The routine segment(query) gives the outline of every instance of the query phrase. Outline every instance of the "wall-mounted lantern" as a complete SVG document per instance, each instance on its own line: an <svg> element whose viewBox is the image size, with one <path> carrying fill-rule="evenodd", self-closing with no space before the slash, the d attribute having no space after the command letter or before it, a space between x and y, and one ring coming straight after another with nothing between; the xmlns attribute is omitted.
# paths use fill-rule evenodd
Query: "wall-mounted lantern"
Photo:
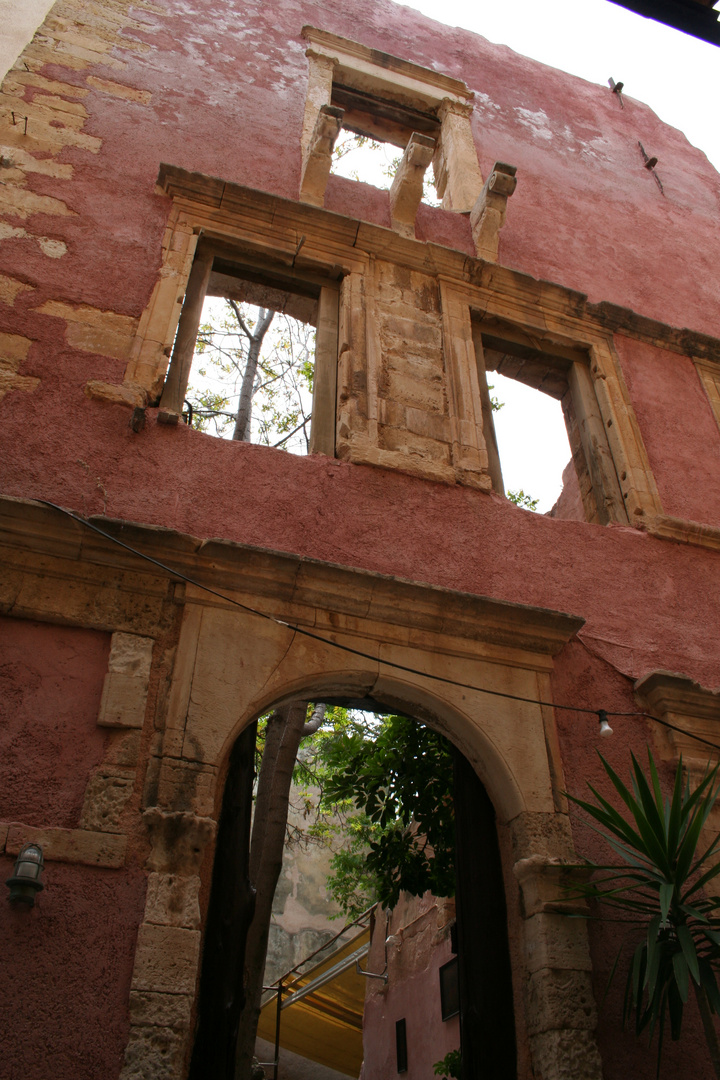
<svg viewBox="0 0 720 1080"><path fill-rule="evenodd" d="M5 882L10 890L9 902L14 903L23 903L34 907L36 893L44 889L44 885L40 879L44 864L42 849L38 844L27 844L21 850L16 860L13 875Z"/></svg>

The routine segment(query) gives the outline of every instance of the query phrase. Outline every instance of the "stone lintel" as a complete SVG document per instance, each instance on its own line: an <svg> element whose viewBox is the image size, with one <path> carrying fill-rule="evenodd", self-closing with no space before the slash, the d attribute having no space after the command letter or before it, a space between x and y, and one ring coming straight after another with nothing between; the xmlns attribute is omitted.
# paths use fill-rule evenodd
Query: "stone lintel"
<svg viewBox="0 0 720 1080"><path fill-rule="evenodd" d="M720 551L720 527L705 524L664 515L659 515L647 524L646 531L650 534L661 538L702 547L712 550Z"/></svg>
<svg viewBox="0 0 720 1080"><path fill-rule="evenodd" d="M33 843L41 846L45 860L114 868L121 867L124 863L127 840L127 836L79 829L49 828L37 828L19 823L9 823L6 842L6 852L10 855L17 855L26 844Z"/></svg>
<svg viewBox="0 0 720 1080"><path fill-rule="evenodd" d="M363 66L375 68L378 74L403 77L426 88L426 94L439 102L448 97L471 103L474 96L465 83L444 74L361 44L306 24L302 29L303 37L319 51L334 59L343 67Z"/></svg>
<svg viewBox="0 0 720 1080"><path fill-rule="evenodd" d="M635 683L636 697L647 710L674 727L664 729L665 737L676 754L682 755L684 760L698 776L704 773L709 759L716 760L717 756L712 744L717 743L720 732L720 690L711 690L680 674L659 670L645 675Z"/></svg>
<svg viewBox="0 0 720 1080"><path fill-rule="evenodd" d="M702 686L684 675L663 670L655 670L635 682L634 689L636 694L650 711L657 712L664 718L669 715L688 717L697 720L708 720L720 722L720 689L712 690Z"/></svg>
<svg viewBox="0 0 720 1080"><path fill-rule="evenodd" d="M296 623L317 627L316 609L320 607L341 615L465 639L493 643L505 650L525 651L541 657L554 656L585 623L577 616L423 584L395 577L229 541L217 540L202 541L177 531L101 517L88 519L110 536L118 536L123 542L220 591L242 593L244 603L252 596L252 606L277 612L277 618L287 618L289 604ZM83 566L90 563L137 571L138 557L87 529L78 537L79 524L36 502L0 498L0 537L16 546L38 547L46 554L83 552ZM208 596L207 603L219 603Z"/></svg>

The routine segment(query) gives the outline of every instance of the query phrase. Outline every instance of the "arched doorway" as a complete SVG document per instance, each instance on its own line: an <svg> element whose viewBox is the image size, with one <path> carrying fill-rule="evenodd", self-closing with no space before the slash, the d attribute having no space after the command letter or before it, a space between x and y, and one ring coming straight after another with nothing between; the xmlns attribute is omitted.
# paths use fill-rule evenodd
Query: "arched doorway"
<svg viewBox="0 0 720 1080"><path fill-rule="evenodd" d="M575 861L554 718L550 680L553 658L583 623L575 617L434 588L273 553L244 549L217 555L228 560L228 575L242 602L208 596L194 585L186 588L184 617L174 661L164 729L146 786L145 813L151 848L147 866L156 876L136 948L131 1007L144 1008L146 993L154 993L153 1044L173 1047L172 1080L185 1078L194 1038L201 936L208 917L209 875L230 763L254 717L290 700L373 699L385 711L401 711L445 734L471 765L493 805L501 838L503 874L511 929L519 1078L541 1072L547 1080L576 1080L578 1055L583 1059L584 1080L599 1080L600 1066L593 1034L595 1012L585 926L556 912L558 873L563 863ZM126 1062L151 1060L143 1014L131 1026Z"/></svg>
<svg viewBox="0 0 720 1080"><path fill-rule="evenodd" d="M456 922L453 935L459 1003L460 1039L463 1076L493 1080L516 1080L517 1060L512 980L504 883L494 807L478 775L463 753L448 742L449 756L452 761L450 790L455 818L455 878ZM220 816L211 891L205 931L198 1004L197 1029L190 1070L190 1080L200 1080L209 1074L221 1080L235 1080L235 1047L245 1004L242 975L245 953L243 944L252 921L255 906L250 857L250 825L256 744L254 723L238 737L231 751ZM407 1043L420 1041L412 1038L413 1017L397 1020L397 1071L413 1071L413 1050L408 1056ZM335 695L325 703L349 705L380 713L384 706L370 697L360 700ZM366 1055L374 1040L382 1041L382 1031L365 1026ZM403 1000L403 988L393 987L395 1002ZM420 1066L426 1073L434 1063L429 1059ZM406 1022L410 1026L411 1039L406 1038ZM413 769L412 757L407 762L408 773ZM371 1064L367 1078L376 1075Z"/></svg>

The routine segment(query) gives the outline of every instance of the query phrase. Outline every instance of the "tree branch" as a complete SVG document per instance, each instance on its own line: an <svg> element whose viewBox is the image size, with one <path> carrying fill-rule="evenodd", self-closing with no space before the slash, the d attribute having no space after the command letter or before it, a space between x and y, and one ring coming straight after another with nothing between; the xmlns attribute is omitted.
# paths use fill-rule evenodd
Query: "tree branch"
<svg viewBox="0 0 720 1080"><path fill-rule="evenodd" d="M318 731L324 720L327 706L323 703L315 705L310 720L304 724L302 731L302 736L306 737Z"/></svg>

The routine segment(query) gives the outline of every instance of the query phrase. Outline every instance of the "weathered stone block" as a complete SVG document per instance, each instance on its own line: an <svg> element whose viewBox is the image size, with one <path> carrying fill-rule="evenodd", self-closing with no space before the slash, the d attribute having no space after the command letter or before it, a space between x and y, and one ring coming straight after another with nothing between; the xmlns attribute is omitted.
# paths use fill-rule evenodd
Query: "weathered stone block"
<svg viewBox="0 0 720 1080"><path fill-rule="evenodd" d="M568 867L563 861L538 855L534 855L516 862L513 871L521 887L525 918L546 911L583 915L587 913L587 906L583 898L577 896L577 885L588 878L588 872Z"/></svg>
<svg viewBox="0 0 720 1080"><path fill-rule="evenodd" d="M576 861L569 816L565 814L551 813L523 813L515 817L510 824L515 859L519 860L537 855L549 858L558 858Z"/></svg>
<svg viewBox="0 0 720 1080"><path fill-rule="evenodd" d="M107 674L104 684L98 721L101 726L141 728L144 721L152 656L153 639L120 632L113 634Z"/></svg>
<svg viewBox="0 0 720 1080"><path fill-rule="evenodd" d="M446 412L446 405L444 388L440 379L432 382L418 379L392 371L388 375L388 396L400 404L421 409L425 411Z"/></svg>
<svg viewBox="0 0 720 1080"><path fill-rule="evenodd" d="M199 870L203 860L207 843L213 839L216 827L215 821L209 818L199 817L193 813L165 812L156 807L146 810L142 817L148 826L152 844L152 850L147 862L148 868L160 873L175 873L191 876Z"/></svg>
<svg viewBox="0 0 720 1080"><path fill-rule="evenodd" d="M542 1077L542 1080L602 1080L602 1064L596 1042L590 1031L574 1030L549 1031L531 1037L530 1044L535 1076Z"/></svg>
<svg viewBox="0 0 720 1080"><path fill-rule="evenodd" d="M130 1013L132 1025L141 1026L158 1026L183 1031L189 1027L193 1000L191 995L157 993L146 991L132 991L130 995Z"/></svg>
<svg viewBox="0 0 720 1080"><path fill-rule="evenodd" d="M584 921L557 914L537 914L524 923L527 968L531 973L543 969L590 971L592 967L589 952L586 927Z"/></svg>
<svg viewBox="0 0 720 1080"><path fill-rule="evenodd" d="M6 845L7 853L16 856L26 843L38 843L43 849L45 859L66 862L109 867L121 867L124 862L127 840L126 836L93 832L81 829L76 830L57 828L40 829L16 823L10 823L8 831Z"/></svg>
<svg viewBox="0 0 720 1080"><path fill-rule="evenodd" d="M103 764L107 766L135 767L137 763L140 744L140 732L136 730L120 731L109 733L110 742L106 751Z"/></svg>
<svg viewBox="0 0 720 1080"><path fill-rule="evenodd" d="M12 370L17 370L19 365L27 356L29 349L32 344L32 340L24 336L10 333L0 333L0 364L5 365Z"/></svg>
<svg viewBox="0 0 720 1080"><path fill-rule="evenodd" d="M134 772L123 775L112 774L102 770L91 777L86 790L80 823L82 828L104 832L120 832L120 818L127 802L132 793L134 781Z"/></svg>
<svg viewBox="0 0 720 1080"><path fill-rule="evenodd" d="M98 721L99 726L141 728L144 722L147 693L147 683L133 676L110 671L105 678Z"/></svg>
<svg viewBox="0 0 720 1080"><path fill-rule="evenodd" d="M405 409L407 430L415 434L422 435L443 442L450 442L452 437L451 426L449 417L440 415L413 408Z"/></svg>
<svg viewBox="0 0 720 1080"><path fill-rule="evenodd" d="M200 931L182 928L143 923L139 929L132 985L132 990L187 994L194 994L200 944Z"/></svg>
<svg viewBox="0 0 720 1080"><path fill-rule="evenodd" d="M117 632L112 635L111 650L108 663L108 671L132 675L145 681L149 679L152 657L153 639L132 634Z"/></svg>
<svg viewBox="0 0 720 1080"><path fill-rule="evenodd" d="M192 929L198 929L201 923L199 902L200 878L195 875L189 876L177 874L153 872L149 875L146 898L145 921L152 924L177 926Z"/></svg>
<svg viewBox="0 0 720 1080"><path fill-rule="evenodd" d="M132 1027L125 1055L125 1061L119 1080L176 1080L182 1073L186 1037L184 1033L167 1027L143 1026Z"/></svg>
<svg viewBox="0 0 720 1080"><path fill-rule="evenodd" d="M589 973L584 971L567 971L546 970L535 972L529 979L527 993L527 1022L530 1035L553 1030L572 1029L593 1031L597 1023L597 1011Z"/></svg>
<svg viewBox="0 0 720 1080"><path fill-rule="evenodd" d="M158 802L174 812L194 812L203 817L210 817L215 811L216 780L217 770L211 766L193 762L164 759L160 771L158 791Z"/></svg>
<svg viewBox="0 0 720 1080"><path fill-rule="evenodd" d="M449 464L450 458L450 448L448 444L418 435L414 435L396 428L387 428L380 426L378 432L378 441L381 448L394 451L406 455L412 455L427 459L434 462Z"/></svg>

